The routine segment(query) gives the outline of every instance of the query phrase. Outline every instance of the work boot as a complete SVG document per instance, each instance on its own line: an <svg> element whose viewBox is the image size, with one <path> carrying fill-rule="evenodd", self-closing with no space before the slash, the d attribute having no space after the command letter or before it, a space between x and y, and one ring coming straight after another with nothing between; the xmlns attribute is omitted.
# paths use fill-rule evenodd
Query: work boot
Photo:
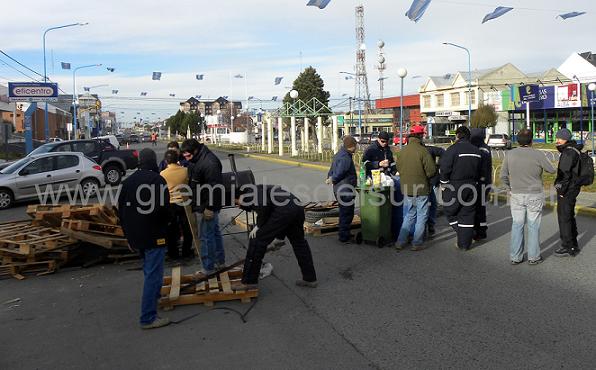
<svg viewBox="0 0 596 370"><path fill-rule="evenodd" d="M171 323L169 319L167 318L161 318L157 317L152 323L146 324L141 324L141 329L145 330L148 329L153 329L167 326Z"/></svg>
<svg viewBox="0 0 596 370"><path fill-rule="evenodd" d="M318 282L316 281L310 282L303 280L297 280L296 283L296 285L302 287L315 288L318 286Z"/></svg>
<svg viewBox="0 0 596 370"><path fill-rule="evenodd" d="M414 251L414 252L423 250L424 249L424 245L423 244L419 244L417 245L413 245L410 249L410 251Z"/></svg>
<svg viewBox="0 0 596 370"><path fill-rule="evenodd" d="M570 249L569 249L565 247L558 248L560 249L555 250L554 255L558 257L565 257L572 256Z"/></svg>
<svg viewBox="0 0 596 370"><path fill-rule="evenodd" d="M258 288L258 284L242 284L244 283L232 286L232 290L235 291L242 291L257 290Z"/></svg>

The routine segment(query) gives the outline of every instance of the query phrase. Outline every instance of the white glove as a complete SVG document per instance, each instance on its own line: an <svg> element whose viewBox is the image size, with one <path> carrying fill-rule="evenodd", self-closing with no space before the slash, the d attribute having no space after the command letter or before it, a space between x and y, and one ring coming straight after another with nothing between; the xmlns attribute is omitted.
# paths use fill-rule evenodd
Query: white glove
<svg viewBox="0 0 596 370"><path fill-rule="evenodd" d="M256 235L259 228L258 226L254 226L254 228L252 230L249 234L249 239L253 239L256 238Z"/></svg>

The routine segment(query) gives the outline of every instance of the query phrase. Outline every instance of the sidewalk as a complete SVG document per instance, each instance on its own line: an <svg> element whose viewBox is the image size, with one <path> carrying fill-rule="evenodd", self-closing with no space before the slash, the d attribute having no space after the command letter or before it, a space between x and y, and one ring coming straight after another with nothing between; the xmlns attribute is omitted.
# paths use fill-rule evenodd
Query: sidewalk
<svg viewBox="0 0 596 370"><path fill-rule="evenodd" d="M322 162L314 162L288 156L280 157L276 154L246 153L248 152L235 151L214 146L209 149L223 153L255 159L261 160L292 166L308 168L325 172L329 171L330 163ZM596 193L586 192L581 192L577 199L576 208L576 212L580 215L596 217ZM545 197L546 201L545 206L549 208L556 208L556 202L550 200L551 196L549 192L545 192ZM500 200L506 201L507 197L504 193L497 194Z"/></svg>

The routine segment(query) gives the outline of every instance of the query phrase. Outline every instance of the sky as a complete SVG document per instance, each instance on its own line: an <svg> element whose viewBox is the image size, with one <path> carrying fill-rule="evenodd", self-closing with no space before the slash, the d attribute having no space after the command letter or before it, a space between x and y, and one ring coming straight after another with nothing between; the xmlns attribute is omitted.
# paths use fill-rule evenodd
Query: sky
<svg viewBox="0 0 596 370"><path fill-rule="evenodd" d="M86 85L103 100L103 110L115 111L120 121L131 121L135 116L146 119L166 118L176 112L181 101L196 95L211 99L227 95L238 101L253 96L264 101L249 101L249 107L272 108L279 104L270 101L272 96L283 98L302 68L313 65L322 76L331 95L330 106L346 109L348 96L355 96L354 80L346 80L339 71L354 72L356 46L355 29L355 6L363 3L365 11L367 73L371 98L379 98L377 42L383 39L386 63L385 97L400 95L399 67L407 68L409 74L404 80L404 94L415 93L427 76L467 70L467 57L464 51L441 44L451 42L469 47L472 55L472 70L499 66L511 62L525 72L536 72L559 66L573 52L595 51L592 34L596 11L596 1L588 0L450 0L434 0L420 21L416 24L404 16L412 0L334 0L323 10L306 6L307 0L286 0L154 1L106 0L102 1L28 0L26 9L18 2L13 0L1 6L4 16L0 26L0 49L37 72L43 74L42 34L49 27L79 22L90 22L85 26L78 26L47 32L46 51L48 76L66 93L72 94L72 71L61 70L59 62L69 62L73 67L101 63L101 67L86 68L77 71L76 88L80 94ZM39 77L0 54L0 85L10 81L32 81L14 68L32 77ZM515 9L500 18L481 24L482 18L497 6L509 6ZM572 11L587 11L586 15L566 20L555 17L559 14ZM155 70L163 73L160 82L150 78ZM273 85L276 76L285 77L279 86ZM195 80L195 74L204 74L204 81ZM140 97L141 90L148 93L145 99ZM106 67L115 67L115 73L108 72ZM242 74L244 79L229 77Z"/></svg>

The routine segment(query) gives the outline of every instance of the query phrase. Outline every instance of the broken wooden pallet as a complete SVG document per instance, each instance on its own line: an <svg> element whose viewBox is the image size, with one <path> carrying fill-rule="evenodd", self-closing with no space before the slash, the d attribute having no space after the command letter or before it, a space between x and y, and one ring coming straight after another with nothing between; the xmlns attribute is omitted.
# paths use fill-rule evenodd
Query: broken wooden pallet
<svg viewBox="0 0 596 370"><path fill-rule="evenodd" d="M11 276L19 280L25 279L25 274L35 274L38 276L54 273L58 269L59 265L57 261L53 260L46 260L48 261L43 261L20 263L16 263L5 265L0 266L0 276L4 276L6 277Z"/></svg>
<svg viewBox="0 0 596 370"><path fill-rule="evenodd" d="M8 224L0 226L0 254L4 255L31 256L63 248L76 243L76 241L54 229L46 227L42 227L29 225L29 226L18 223L18 230L14 230L13 225Z"/></svg>
<svg viewBox="0 0 596 370"><path fill-rule="evenodd" d="M322 225L318 225L309 223L305 223L304 226L305 234L312 236L324 236L337 234L339 231L339 223L331 223ZM361 221L359 216L355 215L351 225L350 226L351 230L355 229L359 229L361 226Z"/></svg>
<svg viewBox="0 0 596 370"><path fill-rule="evenodd" d="M100 246L107 249L120 248L128 248L128 242L126 238L113 236L113 237L105 235L100 235L90 232L77 231L66 227L61 227L61 233L69 236L74 239L95 245Z"/></svg>
<svg viewBox="0 0 596 370"><path fill-rule="evenodd" d="M27 214L37 222L45 222L58 228L61 224L63 219L71 219L84 220L97 223L102 223L114 225L118 225L118 219L117 214L113 207L97 204L90 205L30 205L27 209Z"/></svg>
<svg viewBox="0 0 596 370"><path fill-rule="evenodd" d="M338 202L336 201L324 201L320 202L310 202L304 205L305 212L306 211L315 211L326 210L339 207L338 206Z"/></svg>
<svg viewBox="0 0 596 370"><path fill-rule="evenodd" d="M258 297L258 289L242 291L234 291L233 287L241 284L242 270L238 268L223 272L217 276L199 283L195 283L198 275L182 275L180 266L172 268L172 275L164 278L164 284L161 290L161 298L159 304L165 309L172 309L176 306L194 304L203 304L207 306L213 306L215 302L239 300L244 303L249 303L251 299Z"/></svg>
<svg viewBox="0 0 596 370"><path fill-rule="evenodd" d="M62 228L67 228L76 231L90 232L95 234L112 236L113 237L124 237L124 233L122 228L118 225L111 224L99 223L82 220L64 219L62 222Z"/></svg>

